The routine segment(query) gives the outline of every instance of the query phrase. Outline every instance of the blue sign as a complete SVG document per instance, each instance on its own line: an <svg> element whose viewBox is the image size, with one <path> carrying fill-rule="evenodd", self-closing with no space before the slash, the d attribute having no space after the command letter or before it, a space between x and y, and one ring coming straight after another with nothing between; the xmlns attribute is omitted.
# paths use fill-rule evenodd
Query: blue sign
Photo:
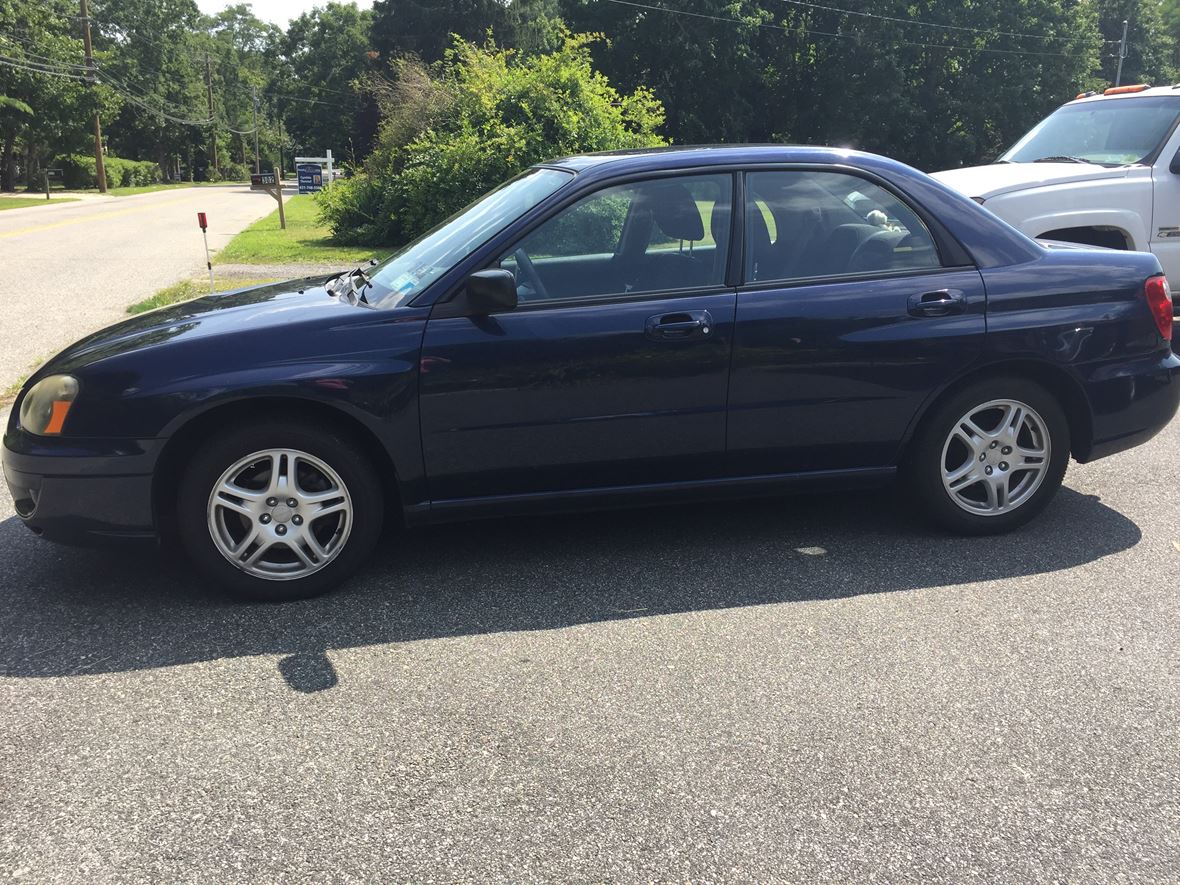
<svg viewBox="0 0 1180 885"><path fill-rule="evenodd" d="M301 164L297 167L298 193L303 194L316 192L322 190L323 184L323 174L321 166L317 164Z"/></svg>

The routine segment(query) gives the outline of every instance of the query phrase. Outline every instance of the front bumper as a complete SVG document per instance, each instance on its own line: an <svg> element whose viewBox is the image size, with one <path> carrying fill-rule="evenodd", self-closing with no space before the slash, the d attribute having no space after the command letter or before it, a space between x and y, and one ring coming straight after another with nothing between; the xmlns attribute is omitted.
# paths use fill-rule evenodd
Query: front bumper
<svg viewBox="0 0 1180 885"><path fill-rule="evenodd" d="M61 543L87 545L150 540L157 536L152 505L153 471L161 440L75 440L38 438L14 428L6 435L0 456L3 473L19 517L36 534Z"/></svg>

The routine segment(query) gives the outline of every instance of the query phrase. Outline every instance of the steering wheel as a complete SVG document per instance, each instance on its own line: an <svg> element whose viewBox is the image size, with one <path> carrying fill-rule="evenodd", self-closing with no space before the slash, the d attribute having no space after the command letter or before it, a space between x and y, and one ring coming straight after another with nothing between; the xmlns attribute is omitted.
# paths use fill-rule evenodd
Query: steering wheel
<svg viewBox="0 0 1180 885"><path fill-rule="evenodd" d="M513 254L517 267L521 270L524 281L532 290L535 294L535 298L543 300L548 299L548 293L531 259L523 248L517 248Z"/></svg>

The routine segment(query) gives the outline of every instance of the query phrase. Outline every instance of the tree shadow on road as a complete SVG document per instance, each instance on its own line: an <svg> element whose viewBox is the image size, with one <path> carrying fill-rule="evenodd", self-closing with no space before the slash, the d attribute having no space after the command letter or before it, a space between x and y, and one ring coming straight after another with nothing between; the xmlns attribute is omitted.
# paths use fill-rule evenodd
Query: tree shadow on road
<svg viewBox="0 0 1180 885"><path fill-rule="evenodd" d="M9 677L36 677L130 671L248 655L283 654L278 669L294 691L319 691L337 684L326 650L507 631L543 630L627 618L940 587L1048 573L1079 566L1134 546L1142 537L1136 524L1094 498L1063 488L1050 508L1027 528L1001 538L958 538L931 532L887 493L817 496L461 524L390 534L374 564L335 595L286 605L246 604L229 599L162 553L129 554L55 547L30 535L15 517L0 523L0 674Z"/></svg>

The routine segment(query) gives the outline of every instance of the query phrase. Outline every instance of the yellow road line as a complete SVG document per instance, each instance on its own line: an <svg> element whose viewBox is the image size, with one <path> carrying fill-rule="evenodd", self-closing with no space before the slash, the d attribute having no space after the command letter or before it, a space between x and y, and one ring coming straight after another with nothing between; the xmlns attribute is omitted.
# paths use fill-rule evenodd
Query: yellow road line
<svg viewBox="0 0 1180 885"><path fill-rule="evenodd" d="M188 200L188 197L179 197L171 200L152 203L128 208L112 212L86 215L80 217L23 228L5 232L0 232L0 238L6 238L44 231L76 224L109 219L139 212L147 211Z"/></svg>

